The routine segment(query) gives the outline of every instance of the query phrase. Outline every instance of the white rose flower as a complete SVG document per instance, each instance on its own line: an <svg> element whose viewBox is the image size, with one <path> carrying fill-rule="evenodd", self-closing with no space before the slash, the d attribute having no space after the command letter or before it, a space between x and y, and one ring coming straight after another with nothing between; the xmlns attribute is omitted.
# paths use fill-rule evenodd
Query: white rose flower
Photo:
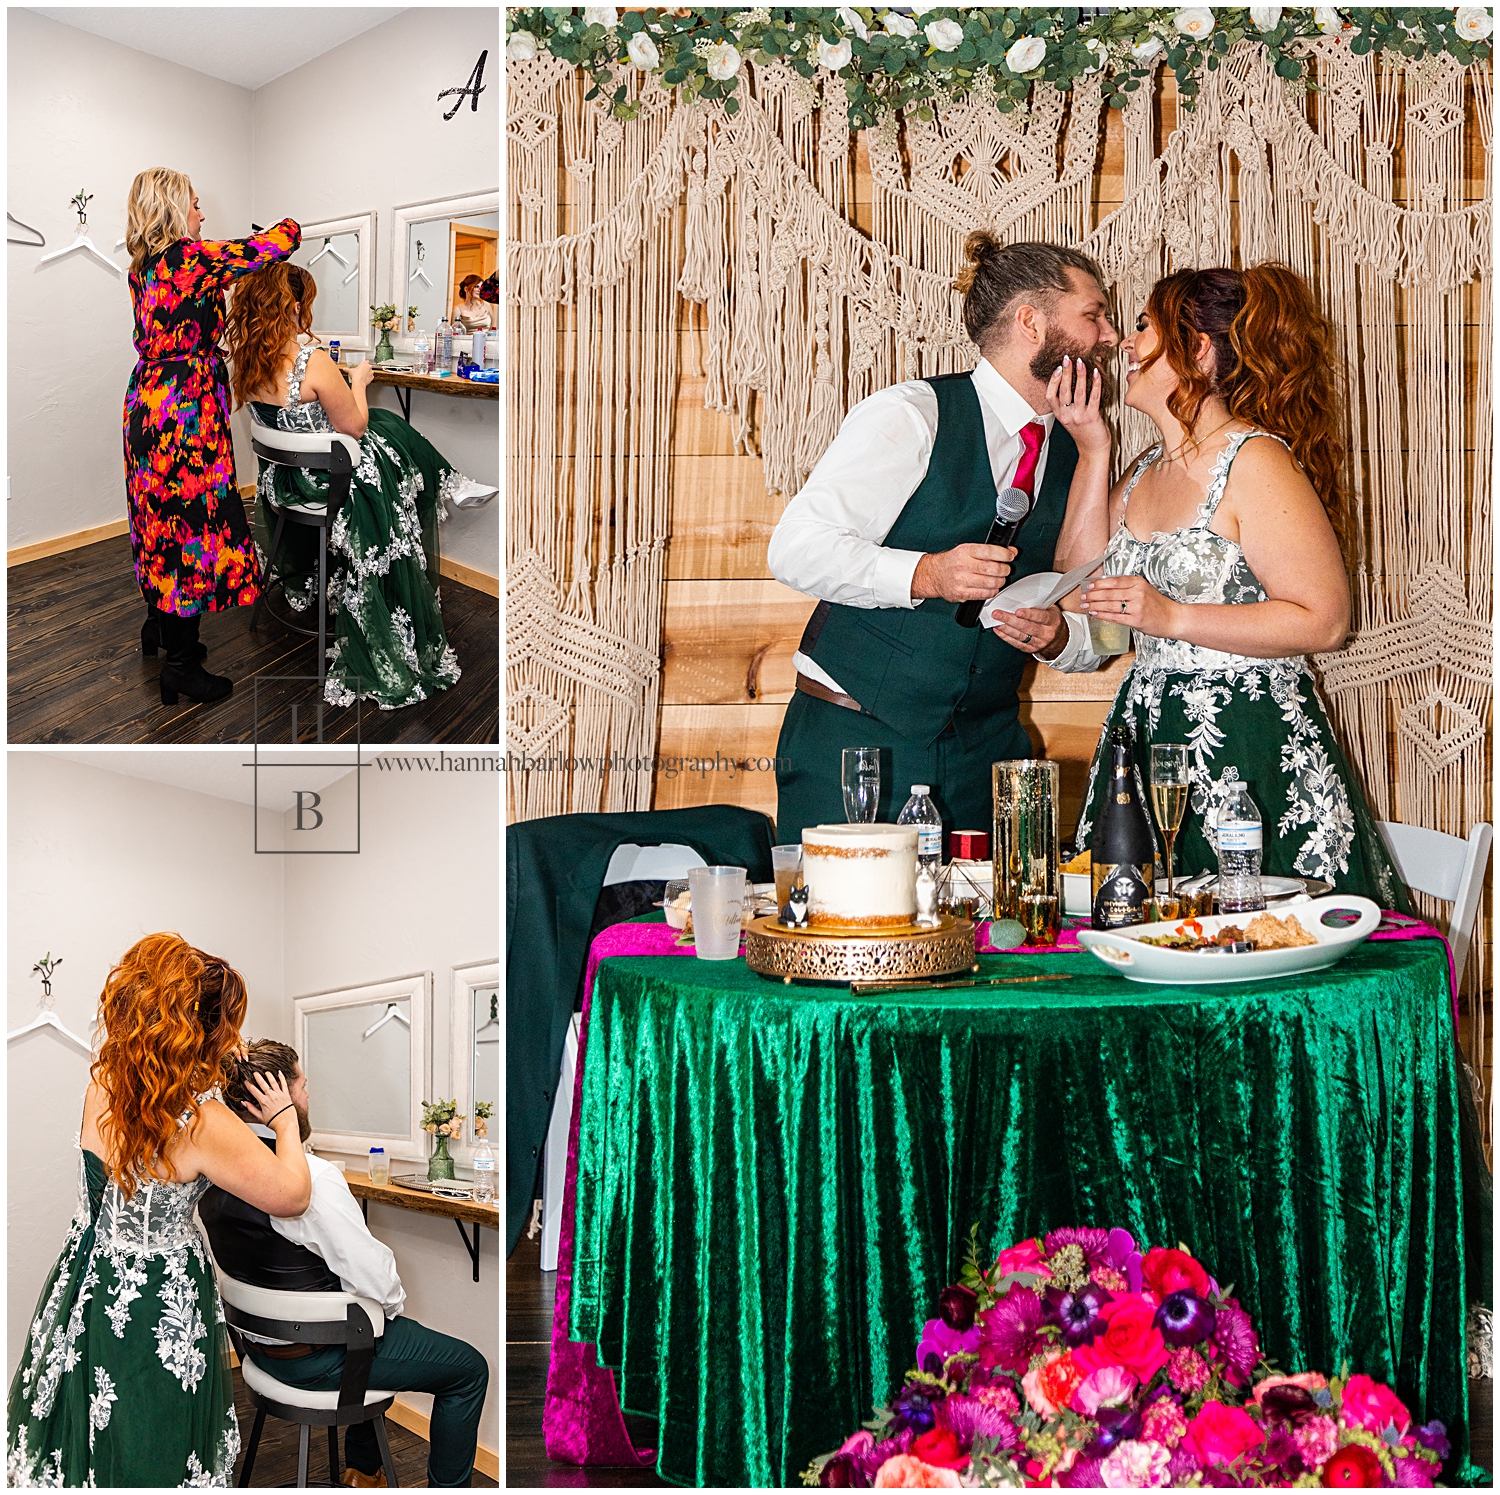
<svg viewBox="0 0 1500 1495"><path fill-rule="evenodd" d="M1094 73L1102 69L1108 61L1108 50L1104 43L1097 39L1090 39L1085 44L1091 55L1092 59L1089 65L1085 70L1085 75Z"/></svg>
<svg viewBox="0 0 1500 1495"><path fill-rule="evenodd" d="M627 46L627 53L630 60L639 70L646 72L654 71L659 65L660 57L658 49L650 37L643 32L638 32L632 35Z"/></svg>
<svg viewBox="0 0 1500 1495"><path fill-rule="evenodd" d="M1269 7L1250 7L1249 12L1252 22L1259 30L1266 31L1273 30L1279 23L1283 8L1279 6Z"/></svg>
<svg viewBox="0 0 1500 1495"><path fill-rule="evenodd" d="M614 27L618 21L618 13L615 7L585 7L583 13L583 18L585 25L596 24L607 27Z"/></svg>
<svg viewBox="0 0 1500 1495"><path fill-rule="evenodd" d="M1174 25L1179 32L1196 40L1206 37L1214 30L1215 22L1211 10L1206 7L1185 8L1174 16Z"/></svg>
<svg viewBox="0 0 1500 1495"><path fill-rule="evenodd" d="M534 35L527 31L519 30L511 33L507 41L506 55L508 60L525 61L534 59L538 52L538 44Z"/></svg>
<svg viewBox="0 0 1500 1495"><path fill-rule="evenodd" d="M852 58L852 48L849 40L841 38L837 43L828 43L820 38L814 49L814 60L820 65L834 71L846 66Z"/></svg>
<svg viewBox="0 0 1500 1495"><path fill-rule="evenodd" d="M1144 42L1131 46L1131 56L1137 63L1145 63L1150 61L1165 49L1165 44L1161 37L1152 35Z"/></svg>
<svg viewBox="0 0 1500 1495"><path fill-rule="evenodd" d="M1455 29L1460 38L1472 42L1482 41L1488 38L1492 31L1492 19L1483 7L1459 7L1455 17Z"/></svg>
<svg viewBox="0 0 1500 1495"><path fill-rule="evenodd" d="M1005 59L1006 65L1013 73L1022 74L1029 72L1040 66L1045 57L1047 46L1045 39L1040 37L1026 37L1015 42L1007 52Z"/></svg>
<svg viewBox="0 0 1500 1495"><path fill-rule="evenodd" d="M1314 7L1314 20L1323 34L1333 36L1341 35L1343 28L1343 22L1336 7Z"/></svg>
<svg viewBox="0 0 1500 1495"><path fill-rule="evenodd" d="M917 30L916 22L910 17L896 12L888 12L884 19L883 26L886 34L907 38L914 36Z"/></svg>
<svg viewBox="0 0 1500 1495"><path fill-rule="evenodd" d="M724 81L736 75L741 67L741 54L735 46L727 42L722 42L710 48L706 55L708 73L711 78L717 81Z"/></svg>
<svg viewBox="0 0 1500 1495"><path fill-rule="evenodd" d="M914 4L908 7L914 17L919 17L932 9L936 8L936 4Z"/></svg>
<svg viewBox="0 0 1500 1495"><path fill-rule="evenodd" d="M956 21L944 19L928 24L924 29L924 33L930 45L935 49L942 52L952 52L963 42L963 27Z"/></svg>
<svg viewBox="0 0 1500 1495"><path fill-rule="evenodd" d="M839 18L846 28L852 31L863 41L868 39L868 30L858 12L851 7L840 7L837 13Z"/></svg>

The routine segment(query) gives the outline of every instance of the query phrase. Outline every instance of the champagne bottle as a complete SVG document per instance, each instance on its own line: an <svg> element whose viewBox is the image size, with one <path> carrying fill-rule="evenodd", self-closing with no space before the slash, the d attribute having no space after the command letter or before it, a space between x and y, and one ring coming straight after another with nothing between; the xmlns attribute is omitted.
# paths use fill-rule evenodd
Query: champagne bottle
<svg viewBox="0 0 1500 1495"><path fill-rule="evenodd" d="M1122 723L1112 728L1109 737L1110 775L1091 841L1092 879L1092 927L1097 930L1118 928L1144 922L1144 903L1153 893L1155 845L1132 760L1130 727Z"/></svg>

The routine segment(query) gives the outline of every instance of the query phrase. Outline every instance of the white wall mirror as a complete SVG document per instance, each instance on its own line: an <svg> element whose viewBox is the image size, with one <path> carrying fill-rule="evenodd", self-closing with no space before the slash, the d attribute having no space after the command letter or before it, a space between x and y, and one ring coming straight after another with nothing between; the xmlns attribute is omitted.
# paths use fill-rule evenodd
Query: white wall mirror
<svg viewBox="0 0 1500 1495"><path fill-rule="evenodd" d="M494 1107L488 1125L488 1140L498 1155L501 1133L501 1121L498 1106L500 1033L498 960L453 968L451 989L452 1073L460 1112L467 1117L461 1149L449 1147L467 1165L475 1145L474 1104L488 1102Z"/></svg>
<svg viewBox="0 0 1500 1495"><path fill-rule="evenodd" d="M373 1146L382 1146L390 1158L426 1160L429 1139L420 1127L421 1103L427 1086L431 977L426 973L379 984L294 999L296 1045L309 1083L309 1115L315 1149L364 1155Z"/></svg>
<svg viewBox="0 0 1500 1495"><path fill-rule="evenodd" d="M393 271L391 300L404 319L414 315L415 326L431 332L441 320L453 321L455 314L463 315L461 289L465 278L477 275L481 281L495 272L498 262L499 226L499 192L489 192L396 208L393 231ZM492 329L497 327L497 306L483 302Z"/></svg>
<svg viewBox="0 0 1500 1495"><path fill-rule="evenodd" d="M313 309L313 332L326 343L336 337L344 347L370 352L372 348L369 308L374 301L375 212L302 226L302 243L289 261L312 273L318 290Z"/></svg>

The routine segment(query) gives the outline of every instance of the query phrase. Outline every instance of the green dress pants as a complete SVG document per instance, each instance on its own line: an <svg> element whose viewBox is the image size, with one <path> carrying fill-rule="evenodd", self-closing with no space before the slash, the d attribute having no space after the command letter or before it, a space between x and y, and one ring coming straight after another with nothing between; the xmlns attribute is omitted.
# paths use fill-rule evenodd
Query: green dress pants
<svg viewBox="0 0 1500 1495"><path fill-rule="evenodd" d="M805 826L846 823L842 791L842 750L854 747L881 748L881 783L877 822L894 822L906 802L912 783L927 783L943 821L945 858L948 833L956 829L991 830L993 816L991 765L996 761L1035 756L1027 731L1016 718L998 721L979 749L966 751L951 730L930 744L921 744L900 734L880 720L797 691L786 709L777 749L778 814L776 835L780 844L798 843Z"/></svg>
<svg viewBox="0 0 1500 1495"><path fill-rule="evenodd" d="M369 1389L429 1392L434 1398L430 1424L428 1484L434 1487L470 1487L480 1418L490 1373L484 1356L467 1342L430 1330L407 1316L388 1319L372 1363ZM336 1347L315 1348L308 1356L291 1360L256 1356L258 1366L284 1383L305 1390L338 1390L346 1350ZM372 1422L348 1426L345 1437L345 1464L371 1475L382 1468Z"/></svg>

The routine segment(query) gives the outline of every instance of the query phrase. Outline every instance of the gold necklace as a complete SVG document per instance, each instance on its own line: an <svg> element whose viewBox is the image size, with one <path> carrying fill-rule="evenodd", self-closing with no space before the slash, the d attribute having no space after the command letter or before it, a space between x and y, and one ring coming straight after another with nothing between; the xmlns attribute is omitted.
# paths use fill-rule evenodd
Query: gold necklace
<svg viewBox="0 0 1500 1495"><path fill-rule="evenodd" d="M1194 438L1190 437L1172 453L1159 459L1153 466L1156 470L1160 470L1181 455L1190 444L1194 444ZM1195 443L1200 448L1207 439L1232 422L1236 418L1231 415Z"/></svg>

